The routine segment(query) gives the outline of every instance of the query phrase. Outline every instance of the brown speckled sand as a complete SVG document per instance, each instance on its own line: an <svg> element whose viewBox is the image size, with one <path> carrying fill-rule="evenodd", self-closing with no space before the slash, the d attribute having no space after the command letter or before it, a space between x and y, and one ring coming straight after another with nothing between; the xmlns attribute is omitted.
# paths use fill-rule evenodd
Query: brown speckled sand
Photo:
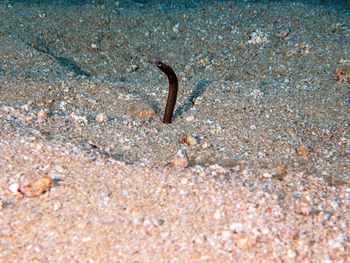
<svg viewBox="0 0 350 263"><path fill-rule="evenodd" d="M76 5L14 3L4 1L0 6L0 262L328 262L348 262L350 252L350 168L349 105L350 85L345 80L349 75L335 76L336 69L350 68L350 20L349 9L292 3L216 2L200 5L193 1L181 7L143 1L125 1ZM178 73L180 89L173 124L163 124L162 120L167 94L167 79L149 60L163 58ZM44 179L45 185L30 191L30 182Z"/></svg>
<svg viewBox="0 0 350 263"><path fill-rule="evenodd" d="M309 178L303 172L287 175L283 181L258 178L253 170L239 165L231 170L215 165L205 168L169 169L158 167L142 167L129 165L116 161L90 157L70 147L64 147L28 138L15 136L2 138L0 167L3 175L0 182L2 203L1 218L1 257L3 262L136 262L188 262L193 261L218 262L278 261L283 260L289 262L298 261L339 262L349 255L349 209L350 187L331 186L321 178ZM8 186L24 178L34 176L50 176L55 182L51 190L38 198L23 198L21 194L15 194L8 191Z"/></svg>

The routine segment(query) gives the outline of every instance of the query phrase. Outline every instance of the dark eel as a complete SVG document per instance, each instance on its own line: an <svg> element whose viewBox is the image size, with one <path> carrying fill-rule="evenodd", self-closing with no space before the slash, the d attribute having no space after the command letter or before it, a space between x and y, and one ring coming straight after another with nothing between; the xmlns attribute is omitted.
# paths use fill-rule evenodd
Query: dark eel
<svg viewBox="0 0 350 263"><path fill-rule="evenodd" d="M157 63L156 61L156 66L164 73L167 75L169 82L169 90L167 102L163 119L163 123L171 123L171 121L174 109L176 102L178 90L178 79L174 71L167 65L160 61L158 61Z"/></svg>

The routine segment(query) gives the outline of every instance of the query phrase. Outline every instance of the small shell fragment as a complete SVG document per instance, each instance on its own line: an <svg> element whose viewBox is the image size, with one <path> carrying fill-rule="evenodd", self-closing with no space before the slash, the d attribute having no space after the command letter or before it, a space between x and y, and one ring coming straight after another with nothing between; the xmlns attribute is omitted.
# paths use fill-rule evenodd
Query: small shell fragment
<svg viewBox="0 0 350 263"><path fill-rule="evenodd" d="M150 109L142 111L137 114L139 117L148 119L154 116L155 114L155 110L153 109Z"/></svg>
<svg viewBox="0 0 350 263"><path fill-rule="evenodd" d="M80 124L84 124L87 125L88 124L88 120L87 120L86 116L79 116L74 113L73 112L70 116L70 117L74 123L78 126L82 125Z"/></svg>
<svg viewBox="0 0 350 263"><path fill-rule="evenodd" d="M184 119L188 122L193 122L195 119L196 118L192 115L187 117Z"/></svg>
<svg viewBox="0 0 350 263"><path fill-rule="evenodd" d="M300 201L302 202L299 202L298 207L297 213L298 213L304 216L307 216L311 214L312 208L310 204L304 201Z"/></svg>
<svg viewBox="0 0 350 263"><path fill-rule="evenodd" d="M309 156L309 152L307 148L305 147L307 146L301 145L297 150L297 155L301 156L305 158L307 158Z"/></svg>
<svg viewBox="0 0 350 263"><path fill-rule="evenodd" d="M188 160L184 157L179 157L179 158L172 160L172 165L174 168L178 168L178 167L182 168L186 168L188 165Z"/></svg>
<svg viewBox="0 0 350 263"><path fill-rule="evenodd" d="M56 211L62 208L62 203L58 201L54 203L53 206L53 210Z"/></svg>
<svg viewBox="0 0 350 263"><path fill-rule="evenodd" d="M39 123L43 123L47 120L47 116L46 112L42 109L38 112L37 117L38 124Z"/></svg>
<svg viewBox="0 0 350 263"><path fill-rule="evenodd" d="M186 144L190 146L194 146L197 142L195 138L193 136L189 135L183 135L181 141L181 143Z"/></svg>
<svg viewBox="0 0 350 263"><path fill-rule="evenodd" d="M51 178L47 177L43 177L35 179L25 182L23 182L18 190L22 194L27 197L37 197L50 190L52 183L52 182Z"/></svg>
<svg viewBox="0 0 350 263"><path fill-rule="evenodd" d="M108 116L107 118L106 114L102 113L98 113L100 114L97 114L96 119L97 122L101 123L109 121L108 120Z"/></svg>
<svg viewBox="0 0 350 263"><path fill-rule="evenodd" d="M350 70L347 68L339 69L338 67L335 71L335 75L334 76L335 80L336 80L343 83L349 83L350 85Z"/></svg>

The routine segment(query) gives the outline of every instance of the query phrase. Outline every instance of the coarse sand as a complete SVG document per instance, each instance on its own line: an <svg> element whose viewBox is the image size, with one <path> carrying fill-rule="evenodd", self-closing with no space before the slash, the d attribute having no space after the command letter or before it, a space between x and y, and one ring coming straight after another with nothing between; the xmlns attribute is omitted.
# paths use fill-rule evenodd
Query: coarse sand
<svg viewBox="0 0 350 263"><path fill-rule="evenodd" d="M341 5L330 5L329 1L317 2L223 1L124 1L0 1L0 262L349 262L350 248L350 31L350 8L347 0ZM150 61L162 60L173 68L179 78L179 93L172 124L162 123L168 88L167 78Z"/></svg>

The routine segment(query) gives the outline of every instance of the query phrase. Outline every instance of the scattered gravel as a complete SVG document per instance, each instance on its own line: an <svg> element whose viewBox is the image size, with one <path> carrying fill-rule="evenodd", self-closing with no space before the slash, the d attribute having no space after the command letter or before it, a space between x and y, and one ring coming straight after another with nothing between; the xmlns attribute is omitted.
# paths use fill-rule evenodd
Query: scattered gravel
<svg viewBox="0 0 350 263"><path fill-rule="evenodd" d="M4 136L1 141L0 154L0 168L3 175L0 180L1 209L0 213L1 245L1 257L4 262L31 262L35 261L66 262L71 260L100 262L121 261L163 262L170 261L248 262L252 260L299 262L311 260L319 262L339 262L346 259L349 254L350 187L341 185L332 186L323 177L309 176L303 171L295 174L287 173L282 181L275 177L261 178L255 170L240 164L232 168L225 168L215 164L207 167L197 166L186 168L164 168L160 164L135 166L103 157L93 157L71 145L58 145L39 140L16 136ZM30 178L52 177L52 189L36 198L29 198L16 191L8 191L14 183Z"/></svg>

